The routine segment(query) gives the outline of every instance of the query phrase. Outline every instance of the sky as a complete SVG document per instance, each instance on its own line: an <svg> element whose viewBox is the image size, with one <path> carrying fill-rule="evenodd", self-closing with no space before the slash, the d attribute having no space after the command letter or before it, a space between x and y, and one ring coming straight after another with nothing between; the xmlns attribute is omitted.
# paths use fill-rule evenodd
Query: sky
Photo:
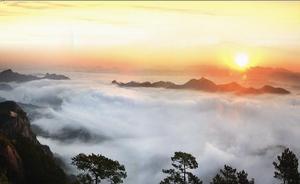
<svg viewBox="0 0 300 184"><path fill-rule="evenodd" d="M60 1L26 2L0 1L0 52L1 58L0 63L2 67L32 67L88 69L102 68L107 70L117 68L125 71L135 69L173 70L205 65L211 65L223 68L237 68L235 61L237 55L245 54L248 59L248 67L254 66L281 67L296 71L300 71L299 61L300 57L300 2L294 2L206 2L181 2L177 1L171 2L148 1L128 2L83 2L79 1L67 2Z"/></svg>

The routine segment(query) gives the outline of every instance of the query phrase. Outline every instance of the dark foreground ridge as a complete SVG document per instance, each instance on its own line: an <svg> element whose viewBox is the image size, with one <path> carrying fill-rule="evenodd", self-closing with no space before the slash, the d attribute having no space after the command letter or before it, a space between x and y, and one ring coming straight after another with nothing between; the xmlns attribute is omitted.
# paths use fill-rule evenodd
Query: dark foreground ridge
<svg viewBox="0 0 300 184"><path fill-rule="evenodd" d="M43 77L39 77L32 75L21 74L13 71L10 69L7 70L5 70L0 73L0 82L25 82L35 80L47 79L56 80L67 80L71 79L67 77L68 76L53 74L46 73Z"/></svg>
<svg viewBox="0 0 300 184"><path fill-rule="evenodd" d="M192 79L185 83L181 85L166 81L161 81L150 83L152 82L138 82L132 81L127 83L117 82L116 80L112 81L112 84L115 84L121 87L146 87L157 88L178 89L187 89L203 91L208 92L232 92L240 95L251 94L255 95L268 93L271 94L289 94L291 93L287 90L283 88L279 88L267 85L263 86L262 88L244 87L235 82L224 84L215 84L214 82L202 77L201 79Z"/></svg>
<svg viewBox="0 0 300 184"><path fill-rule="evenodd" d="M4 181L8 181L8 183L17 184L63 184L67 183L67 178L63 170L58 166L57 162L48 146L43 145L37 140L36 136L32 131L30 127L30 123L25 112L21 108L19 105L12 101L0 102L0 179L0 183Z"/></svg>

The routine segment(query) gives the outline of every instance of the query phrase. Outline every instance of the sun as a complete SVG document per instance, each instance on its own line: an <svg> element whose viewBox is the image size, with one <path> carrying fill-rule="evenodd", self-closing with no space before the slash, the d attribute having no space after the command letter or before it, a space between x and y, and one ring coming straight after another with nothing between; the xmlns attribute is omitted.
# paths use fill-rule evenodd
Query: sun
<svg viewBox="0 0 300 184"><path fill-rule="evenodd" d="M249 64L249 58L248 54L244 53L237 53L235 56L234 60L236 65L241 69L245 69Z"/></svg>

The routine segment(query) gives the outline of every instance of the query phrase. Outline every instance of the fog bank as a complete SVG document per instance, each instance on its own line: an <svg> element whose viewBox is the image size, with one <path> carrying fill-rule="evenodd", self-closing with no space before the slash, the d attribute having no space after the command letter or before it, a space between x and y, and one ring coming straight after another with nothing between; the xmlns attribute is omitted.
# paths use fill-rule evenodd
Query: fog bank
<svg viewBox="0 0 300 184"><path fill-rule="evenodd" d="M300 158L300 146L296 140L300 140L300 99L297 91L290 95L281 96L273 95L247 96L242 97L229 94L213 94L196 91L163 89L133 88L120 88L109 83L114 79L122 79L126 81L130 76L117 76L106 74L69 73L72 80L68 81L59 81L41 80L18 84L12 83L13 91L0 91L0 96L9 100L40 106L36 111L39 115L33 119L32 124L37 125L47 132L52 133L58 132L65 127L84 128L94 135L99 135L99 139L86 142L76 139L68 143L50 138L38 137L41 142L50 146L53 152L58 153L69 165L71 157L79 153L98 153L117 160L124 164L128 173L128 178L124 181L129 184L140 183L149 184L158 183L164 177L161 173L161 169L170 167L170 158L176 150L192 153L197 159L199 166L196 172L205 182L209 181L224 164L229 164L241 170L245 169L250 177L254 177L257 184L274 184L272 162L284 147L290 147ZM176 80L184 82L185 78Z"/></svg>

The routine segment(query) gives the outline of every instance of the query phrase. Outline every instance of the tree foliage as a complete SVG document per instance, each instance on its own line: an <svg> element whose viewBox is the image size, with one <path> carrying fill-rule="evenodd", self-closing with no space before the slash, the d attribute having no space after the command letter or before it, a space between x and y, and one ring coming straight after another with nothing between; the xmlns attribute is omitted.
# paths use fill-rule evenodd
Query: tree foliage
<svg viewBox="0 0 300 184"><path fill-rule="evenodd" d="M277 179L282 181L282 184L299 184L300 182L300 176L298 170L298 160L295 154L287 148L288 149L285 149L281 155L277 157L278 161L279 162L273 162L273 164L275 168L274 177Z"/></svg>
<svg viewBox="0 0 300 184"><path fill-rule="evenodd" d="M210 183L213 184L254 184L254 179L249 180L248 178L248 174L243 170L239 172L237 172L237 170L227 165L225 165L223 170L222 168L220 171L220 173L219 173L214 177L212 182Z"/></svg>
<svg viewBox="0 0 300 184"><path fill-rule="evenodd" d="M79 181L83 184L97 184L104 180L106 180L112 184L114 184L123 183L123 179L127 178L127 174L125 170L125 167L118 162L105 157L106 156L93 154L90 155L80 154L72 158L72 164L75 165L78 169L82 171L82 173L78 175L78 177Z"/></svg>
<svg viewBox="0 0 300 184"><path fill-rule="evenodd" d="M249 180L248 178L248 174L243 170L237 173L238 183L241 184L254 184L254 180L253 178Z"/></svg>
<svg viewBox="0 0 300 184"><path fill-rule="evenodd" d="M160 182L160 184L202 184L202 182L199 178L189 171L189 170L198 168L198 164L194 156L188 153L180 152L175 152L174 156L172 157L171 157L173 169L163 169L162 172L168 175L170 175Z"/></svg>
<svg viewBox="0 0 300 184"><path fill-rule="evenodd" d="M0 184L10 184L10 183L7 177L6 176L5 171L4 173L1 169L0 172Z"/></svg>

